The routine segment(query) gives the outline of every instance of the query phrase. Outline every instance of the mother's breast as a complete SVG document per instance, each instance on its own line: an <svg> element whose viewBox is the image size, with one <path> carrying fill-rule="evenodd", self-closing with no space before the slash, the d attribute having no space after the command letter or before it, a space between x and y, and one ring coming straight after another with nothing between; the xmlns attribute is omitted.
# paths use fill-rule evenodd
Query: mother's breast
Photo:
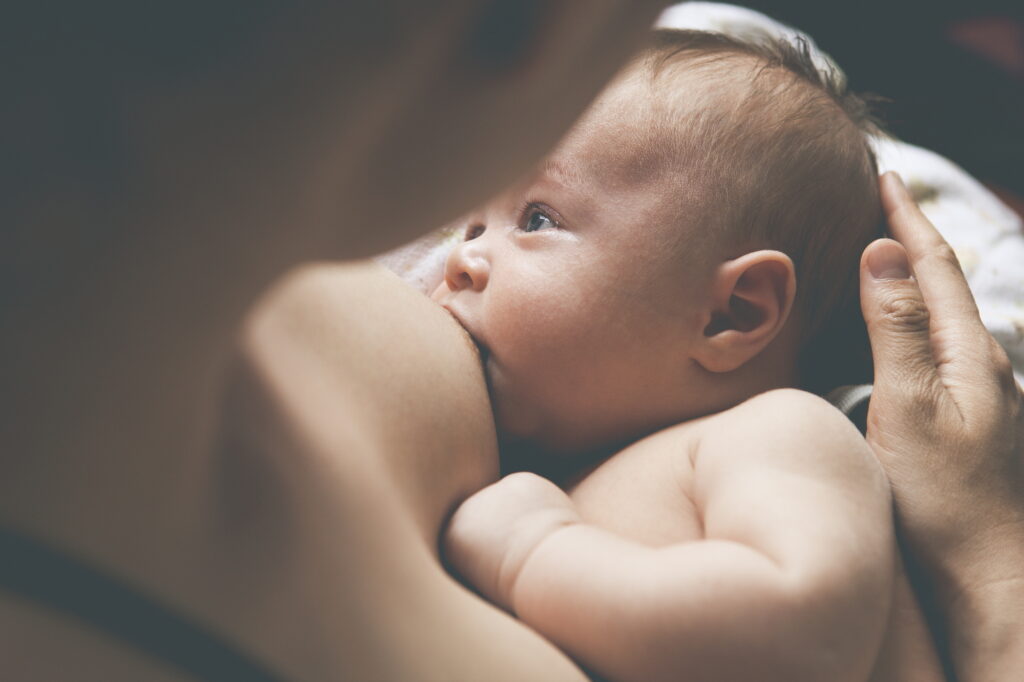
<svg viewBox="0 0 1024 682"><path fill-rule="evenodd" d="M497 477L497 447L485 385L475 350L449 315L378 266L309 266L284 279L257 307L245 328L242 351L230 392L218 499L230 520L214 540L224 568L207 580L212 586L204 603L216 603L216 613L230 615L228 633L248 628L239 641L276 662L289 679L486 679L582 679L582 675L565 656L530 630L459 585L445 573L437 556L438 533L452 505Z"/></svg>
<svg viewBox="0 0 1024 682"><path fill-rule="evenodd" d="M477 352L469 337L445 311L378 265L307 265L284 280L259 304L246 329L243 354L248 373L256 378L286 438L300 441L308 464L331 470L331 475L356 487L362 480L379 479L393 491L378 503L398 505L409 511L433 549L442 522L454 504L497 477L497 446L491 409Z"/></svg>

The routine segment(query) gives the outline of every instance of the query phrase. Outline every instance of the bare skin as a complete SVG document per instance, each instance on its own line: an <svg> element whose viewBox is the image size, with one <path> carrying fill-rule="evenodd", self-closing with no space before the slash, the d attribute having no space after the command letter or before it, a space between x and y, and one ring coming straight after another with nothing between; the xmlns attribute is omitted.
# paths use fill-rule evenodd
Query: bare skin
<svg viewBox="0 0 1024 682"><path fill-rule="evenodd" d="M445 577L429 538L456 497L494 473L493 435L486 439L476 465L465 465L465 443L490 429L480 381L434 406L460 416L432 454L423 452L423 431L396 429L406 415L435 432L418 403L375 405L370 352L411 386L435 385L436 372L457 376L473 371L475 359L457 327L426 300L409 303L380 272L356 276L348 290L376 292L374 312L352 319L353 300L343 299L351 324L339 334L351 356L299 353L257 321L240 364L235 345L248 309L269 284L296 263L315 258L357 258L395 246L467 209L522 173L549 148L635 47L662 3L621 1L544 3L526 21L525 49L513 49L503 63L487 63L464 51L486 3L450 0L436 3L325 3L264 30L255 47L184 81L118 92L116 126L129 169L110 196L90 196L72 161L53 151L50 186L34 187L9 229L23 239L24 252L62 266L18 275L33 283L4 313L1 514L2 523L77 556L162 600L241 647L288 679L446 679L580 677L563 656L505 616L489 615L494 611ZM5 644L2 677L58 679L70 669L97 679L175 679L174 673L83 626L4 594L0 618ZM446 475L428 500L414 482L393 480L382 446ZM246 423L248 436L218 426L230 367L237 368L229 415L264 414L295 403L304 411ZM358 418L309 409L311 398L339 385ZM349 29L371 8L408 19L376 23L369 42ZM273 368L295 365L297 382L260 390ZM45 126L61 102L43 99L26 121ZM397 333L423 324L440 330L434 343ZM251 368L268 345L281 354L258 371ZM329 373L309 369L337 362L337 384L318 384ZM80 259L80 246L112 233Z"/></svg>
<svg viewBox="0 0 1024 682"><path fill-rule="evenodd" d="M607 449L668 426L613 455L564 493L537 475L515 474L470 498L457 510L445 536L446 556L452 567L487 598L511 611L597 673L615 680L676 679L684 670L697 679L808 679L935 680L943 674L905 573L895 567L890 496L870 449L845 417L806 393L765 390L794 384L797 326L790 314L796 284L792 261L783 253L701 241L707 231L682 219L686 181L642 153L646 146L671 147L674 134L662 133L649 113L661 102L645 81L628 71L609 87L531 179L464 217L465 239L447 258L444 281L433 294L485 348L485 371L498 426L505 439L521 438L547 452L555 467L567 466L565 450ZM729 86L684 78L670 86L692 101ZM830 652L778 657L778 651ZM682 152L669 157L682 166L688 157ZM658 141L640 144L646 133Z"/></svg>
<svg viewBox="0 0 1024 682"><path fill-rule="evenodd" d="M388 273L370 265L303 270L271 293L246 328L244 353L235 365L220 458L211 478L216 496L205 512L211 522L189 547L198 557L166 553L153 560L144 577L118 566L107 566L257 655L289 679L384 679L584 679L571 662L546 641L462 588L447 576L438 562L436 536L451 505L497 476L497 451L477 353L461 329L443 312ZM145 658L75 624L4 595L5 644L16 657L4 660L19 675L59 679L70 669L90 672L81 679L176 679ZM439 390L446 399L397 404L392 391L399 386L409 394L428 396ZM388 302L385 308L368 312L366 301ZM423 336L403 333L411 319Z"/></svg>
<svg viewBox="0 0 1024 682"><path fill-rule="evenodd" d="M335 28L350 24L355 3L329 4L266 40L258 65L247 57L171 89L128 93L116 125L126 134L133 172L112 206L63 184L37 188L41 199L21 212L26 253L41 254L53 281L3 311L0 517L4 524L56 545L165 600L267 663L287 679L389 678L495 679L496 671L515 679L538 677L524 650L534 649L545 679L580 677L566 659L445 579L428 541L438 513L489 473L489 456L431 501L409 493L363 444L398 438L391 421L356 424L319 410L298 416L284 407L307 403L306 391L327 386L306 351L287 353L269 363L306 368L272 390L259 389L269 372L257 369L261 342L287 349L288 342L254 319L244 360L237 361L236 341L247 311L261 292L290 267L311 258L358 258L400 243L463 211L514 179L546 151L628 54L662 2L545 2L544 39L500 73L466 70L455 51L482 3L452 0L434 5L411 39L373 31L379 59L346 52L349 35L332 41ZM186 679L78 624L4 594L0 611L3 677L55 679L74 671L79 679ZM440 329L437 347L418 338L395 343L394 356L426 360L452 346L449 370L472 372L474 357L456 326L388 291L392 279L371 272L353 275L352 289L378 291L381 307L396 305L394 318L360 317L340 337L374 339L424 323ZM237 370L234 416L252 410L268 418L252 427L251 440L218 424L230 368ZM122 237L80 259L80 246L114 225ZM345 375L343 394L373 388ZM298 298L336 299L312 284ZM407 431L405 445L419 450L423 435ZM48 121L45 103L25 120ZM49 168L57 179L73 173L70 166ZM457 408L477 397L469 387ZM315 357L330 367L330 351Z"/></svg>
<svg viewBox="0 0 1024 682"><path fill-rule="evenodd" d="M566 494L540 477L515 473L472 497L456 512L445 540L452 564L483 592L604 676L617 680L675 680L682 672L695 680L867 680L883 638L893 587L894 549L887 482L862 438L844 416L818 397L791 389L765 392L727 411L672 427L635 443L602 464Z"/></svg>
<svg viewBox="0 0 1024 682"><path fill-rule="evenodd" d="M1024 391L1015 381L1007 354L986 331L953 251L912 200L898 176L891 174L882 177L882 199L894 240L880 240L869 246L862 260L861 297L876 366L875 389L868 417L868 440L891 481L898 522L911 557L922 567L926 583L916 587L935 603L957 678L965 682L1013 679L1024 666L1024 513Z"/></svg>
<svg viewBox="0 0 1024 682"><path fill-rule="evenodd" d="M445 534L445 552L453 567L482 593L552 640L586 666L613 680L674 680L684 671L697 680L764 679L935 682L945 679L927 627L897 556L888 485L871 451L846 417L815 396L791 389L766 392L727 411L662 430L618 452L563 491L542 477L523 472L512 474L470 498L456 512Z"/></svg>

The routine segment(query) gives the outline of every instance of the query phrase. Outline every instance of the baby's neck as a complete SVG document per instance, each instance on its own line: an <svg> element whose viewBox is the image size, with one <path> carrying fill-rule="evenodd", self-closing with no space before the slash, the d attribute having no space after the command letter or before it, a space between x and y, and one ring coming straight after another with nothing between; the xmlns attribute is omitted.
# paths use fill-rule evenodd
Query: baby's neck
<svg viewBox="0 0 1024 682"><path fill-rule="evenodd" d="M564 488L570 485L621 449L629 445L630 441L605 445L577 453L554 452L537 444L526 441L502 439L499 437L501 476L518 471L529 471L548 478Z"/></svg>
<svg viewBox="0 0 1024 682"><path fill-rule="evenodd" d="M627 438L606 442L579 452L556 452L532 442L505 438L499 433L500 458L502 475L518 471L530 471L544 476L565 487L586 474L603 461L634 442L664 428L725 411L767 391L780 388L796 388L800 386L795 342L787 328L765 349L756 357L737 370L727 373L714 373L699 368L693 378L691 395L700 397L696 402L692 402L674 419L667 423L655 424L645 432L633 434Z"/></svg>

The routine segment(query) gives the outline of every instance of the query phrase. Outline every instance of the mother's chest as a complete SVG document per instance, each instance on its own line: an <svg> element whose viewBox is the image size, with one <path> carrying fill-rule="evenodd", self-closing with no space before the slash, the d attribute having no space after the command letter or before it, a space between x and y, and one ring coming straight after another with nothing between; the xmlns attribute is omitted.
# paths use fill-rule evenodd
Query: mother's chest
<svg viewBox="0 0 1024 682"><path fill-rule="evenodd" d="M699 513L693 501L694 476L688 453L690 442L685 433L673 430L649 437L628 447L602 463L568 491L584 521L641 543L656 546L701 539L703 534Z"/></svg>

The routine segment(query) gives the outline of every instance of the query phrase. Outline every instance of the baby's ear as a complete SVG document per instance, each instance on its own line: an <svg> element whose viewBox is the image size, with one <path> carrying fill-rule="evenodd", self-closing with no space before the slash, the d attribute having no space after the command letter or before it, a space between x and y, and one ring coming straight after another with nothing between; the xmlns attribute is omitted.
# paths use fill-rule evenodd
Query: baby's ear
<svg viewBox="0 0 1024 682"><path fill-rule="evenodd" d="M771 250L760 250L723 263L715 270L703 336L696 344L694 358L702 367L713 372L728 372L739 368L762 351L781 331L790 315L796 291L795 269L791 259L782 252Z"/></svg>

